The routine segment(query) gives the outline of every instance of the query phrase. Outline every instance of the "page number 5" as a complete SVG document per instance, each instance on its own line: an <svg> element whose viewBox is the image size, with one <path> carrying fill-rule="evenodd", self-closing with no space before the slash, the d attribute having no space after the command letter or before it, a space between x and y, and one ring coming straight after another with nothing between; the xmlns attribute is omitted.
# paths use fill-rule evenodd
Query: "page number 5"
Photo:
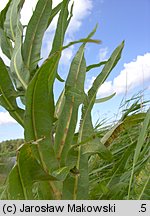
<svg viewBox="0 0 150 216"><path fill-rule="evenodd" d="M141 210L138 212L146 212L146 204L141 204Z"/></svg>

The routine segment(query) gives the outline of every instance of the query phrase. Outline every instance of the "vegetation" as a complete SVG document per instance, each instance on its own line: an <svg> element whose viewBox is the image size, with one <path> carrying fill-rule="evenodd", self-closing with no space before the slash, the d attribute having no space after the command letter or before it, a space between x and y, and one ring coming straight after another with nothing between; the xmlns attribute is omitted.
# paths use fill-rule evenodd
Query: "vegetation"
<svg viewBox="0 0 150 216"><path fill-rule="evenodd" d="M90 180L90 198L93 199L132 199L150 199L150 133L150 126L149 122L150 118L150 109L147 113L143 111L143 107L145 103L141 104L141 99L136 97L135 101L133 103L133 98L125 103L131 103L131 105L126 107L126 108L123 112L121 119L114 124L114 127L112 124L104 131L102 127L98 130L101 136L101 140L110 150L112 154L113 160L109 162L103 160L94 156L90 161L90 174L89 172Z"/></svg>
<svg viewBox="0 0 150 216"><path fill-rule="evenodd" d="M52 0L39 0L27 27L22 26L20 19L20 12L23 6L24 0L10 0L0 15L0 43L3 53L9 58L11 62L8 68L0 57L0 103L23 128L25 133L24 142L20 147L16 146L16 154L15 163L7 177L4 185L1 189L1 199L95 199L142 199L149 198L149 191L150 178L149 174L141 176L149 167L149 150L150 109L145 112L140 112L140 105L138 100L126 109L118 122L112 125L105 127L99 125L95 128L92 123L92 119L91 112L95 102L102 102L109 99L115 95L109 97L97 100L96 95L99 88L105 81L119 60L124 46L124 41L117 47L107 61L88 66L84 57L85 47L87 43L97 43L101 42L92 38L96 30L96 28L89 34L87 38L72 42L66 46L63 46L64 36L71 19L73 6L69 14L68 8L69 0L64 0L54 8L52 8ZM58 73L58 66L62 51L72 45L78 43L82 43L72 61L68 75L64 85L65 86L57 102L54 101L55 94L53 86L56 79L62 82L62 80ZM41 47L44 33L51 23L53 19L59 11L59 16L56 30L51 50L48 57L41 66L39 66ZM95 80L92 86L86 95L84 88L86 73L96 67L104 66ZM76 132L80 104L82 107L79 131ZM7 146L3 152L4 142L1 148L2 155L6 152L9 159L14 152L7 152ZM16 98L20 98L22 104L21 109L18 105Z"/></svg>

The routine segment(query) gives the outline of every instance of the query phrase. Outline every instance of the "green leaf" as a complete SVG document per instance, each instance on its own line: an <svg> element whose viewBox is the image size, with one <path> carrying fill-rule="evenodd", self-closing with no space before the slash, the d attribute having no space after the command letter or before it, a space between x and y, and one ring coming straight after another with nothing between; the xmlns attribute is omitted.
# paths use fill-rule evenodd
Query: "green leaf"
<svg viewBox="0 0 150 216"><path fill-rule="evenodd" d="M113 93L112 95L102 98L98 99L95 100L95 103L102 103L107 101L114 97L116 94L117 93Z"/></svg>
<svg viewBox="0 0 150 216"><path fill-rule="evenodd" d="M8 181L7 182L8 186L7 187L8 199L11 200L24 200L28 198L26 197L25 196L24 191L22 186L20 177L18 167L18 165L15 165L11 171L8 177Z"/></svg>
<svg viewBox="0 0 150 216"><path fill-rule="evenodd" d="M93 85L89 91L88 92L88 96L90 99L90 103L89 105L94 103L95 101L96 95L99 88L104 82L107 78L114 67L115 67L121 56L122 51L124 46L124 40L114 51L111 56L108 60L101 72L94 81Z"/></svg>
<svg viewBox="0 0 150 216"><path fill-rule="evenodd" d="M57 169L57 163L54 152L53 147L53 141L51 138L53 134L54 109L53 86L56 74L56 68L60 57L60 53L56 52L46 60L44 64L39 69L27 88L26 97L26 102L25 125L25 139L28 143L33 140L37 140L43 138L37 145L38 147L38 157L41 163L45 170L49 169L49 171ZM40 105L42 101L42 106Z"/></svg>
<svg viewBox="0 0 150 216"><path fill-rule="evenodd" d="M30 75L29 72L25 66L22 57L21 49L22 45L23 29L23 28L20 22L21 21L18 21L16 29L16 40L12 56L11 60L10 67L12 78L14 81L17 89L20 90L26 90L29 80Z"/></svg>
<svg viewBox="0 0 150 216"><path fill-rule="evenodd" d="M41 181L43 182L38 182L33 185L33 189L32 189L34 193L34 198L37 200L53 200L55 199L53 191L50 186L50 182L48 181Z"/></svg>
<svg viewBox="0 0 150 216"><path fill-rule="evenodd" d="M4 107L17 122L23 126L24 124L24 110L20 109L17 105L16 101L16 97L13 96L13 93L15 93L15 90L12 83L5 65L2 59L0 57L0 105Z"/></svg>
<svg viewBox="0 0 150 216"><path fill-rule="evenodd" d="M72 14L72 11L70 14L70 18L69 15L68 8L69 0L63 0L61 4L61 8L58 20L56 29L54 38L51 51L50 52L49 56L55 52L59 50L61 50L61 49L63 45L65 34L71 18ZM60 80L60 77L57 72L57 79ZM58 65L57 66L58 68ZM57 68L56 69L57 71Z"/></svg>
<svg viewBox="0 0 150 216"><path fill-rule="evenodd" d="M106 64L107 62L108 61L104 61L96 64L94 64L87 66L86 72L87 70L87 72L94 68L96 68Z"/></svg>
<svg viewBox="0 0 150 216"><path fill-rule="evenodd" d="M63 50L73 45L80 43L94 43L99 44L102 42L100 40L92 39L91 39L87 37L88 38L83 38L79 40L71 42L68 44L62 47L62 51Z"/></svg>
<svg viewBox="0 0 150 216"><path fill-rule="evenodd" d="M25 40L22 48L23 58L25 64L28 70L32 73L37 67L38 62L36 61L40 59L40 52L42 43L42 39L45 31L47 28L49 19L51 15L52 11L52 0L39 0L34 11L32 16L27 27L25 38Z"/></svg>
<svg viewBox="0 0 150 216"><path fill-rule="evenodd" d="M58 161L60 162L63 167L65 165L66 157L72 142L76 125L79 105L83 102L84 96L84 83L85 77L86 65L84 57L84 46L86 45L82 45L73 60L71 64L70 70L66 81L65 90L65 102L59 118L58 121L57 130L56 128L55 142L54 146Z"/></svg>
<svg viewBox="0 0 150 216"><path fill-rule="evenodd" d="M10 3L9 7L6 14L6 18L4 24L4 29L6 33L8 38L9 38L13 41L15 41L16 31L17 24L20 17L19 16L19 12L21 8L22 7L25 0L12 0Z"/></svg>
<svg viewBox="0 0 150 216"><path fill-rule="evenodd" d="M24 144L19 150L17 156L17 164L10 174L8 181L9 181L9 185L8 190L9 198L16 199L22 199L20 198L29 199L34 199L32 188L34 183L37 182L41 181L45 181L50 180L48 181L53 181L57 180L55 176L50 175L44 171L39 162L37 161L32 152L32 145L35 145L33 144ZM16 190L17 187L17 192Z"/></svg>
<svg viewBox="0 0 150 216"><path fill-rule="evenodd" d="M79 40L71 42L68 44L64 46L63 46L61 50L63 50L75 44L82 43L86 44L87 43L94 43L99 44L102 42L100 40L92 39L91 38L95 33L97 28L97 24L94 29L93 29L91 33L90 31L90 34L86 37L88 38L83 38Z"/></svg>

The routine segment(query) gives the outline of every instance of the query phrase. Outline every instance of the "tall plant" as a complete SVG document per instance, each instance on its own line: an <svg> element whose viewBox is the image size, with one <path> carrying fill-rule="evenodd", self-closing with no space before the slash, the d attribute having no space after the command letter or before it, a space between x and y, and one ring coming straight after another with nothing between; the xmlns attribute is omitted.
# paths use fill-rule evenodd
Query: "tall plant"
<svg viewBox="0 0 150 216"><path fill-rule="evenodd" d="M52 0L38 0L36 7L28 24L24 36L24 27L21 23L20 18L20 13L25 0L10 0L0 15L0 43L2 51L10 60L10 66L6 66L0 57L0 105L4 107L17 122L24 128L25 142L16 152L17 156L16 163L12 169L7 179L6 186L1 198L10 199L88 199L89 189L89 183L88 162L91 155L96 154L108 161L112 160L112 154L99 139L95 134L92 122L91 112L96 100L96 95L99 88L104 82L121 57L121 53L124 46L124 41L116 48L108 60L99 64L91 65L87 67L84 55L86 43L99 41L91 39L96 29L86 38L71 43L63 48L64 37L72 16L73 4L70 13L68 9L69 0L64 0L54 8L52 6ZM83 42L71 63L70 69L66 80L64 89L61 94L57 102L54 101L54 83L56 79L61 80L58 71L58 67L62 50L73 44L79 42ZM51 51L48 57L41 66L39 66L41 47L44 33L50 25L53 19L59 12L59 16ZM84 85L87 71L102 65L104 66L86 95ZM77 124L79 108L82 104L82 114L78 133L75 132ZM21 99L24 109L19 107L16 100L17 98Z"/></svg>

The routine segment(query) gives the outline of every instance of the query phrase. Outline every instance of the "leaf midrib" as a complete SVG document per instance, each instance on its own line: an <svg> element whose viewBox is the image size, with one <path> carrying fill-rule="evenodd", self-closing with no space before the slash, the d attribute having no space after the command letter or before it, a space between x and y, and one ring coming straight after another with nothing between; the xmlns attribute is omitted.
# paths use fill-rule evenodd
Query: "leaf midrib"
<svg viewBox="0 0 150 216"><path fill-rule="evenodd" d="M39 80L40 73L36 76L38 76L36 79L36 81L34 85L34 88L32 96L32 106L31 104L32 110L31 108L32 112L32 123L34 136L36 140L38 139L38 135L36 127L36 123L35 110L34 112L35 108L35 99L36 91L38 83L38 78ZM38 145L38 152L42 165L45 171L46 167L46 165L43 159L43 157L40 151L39 146L39 142ZM53 68L54 71L55 69L56 64L57 66L57 61L55 61ZM48 79L49 81L49 78Z"/></svg>

